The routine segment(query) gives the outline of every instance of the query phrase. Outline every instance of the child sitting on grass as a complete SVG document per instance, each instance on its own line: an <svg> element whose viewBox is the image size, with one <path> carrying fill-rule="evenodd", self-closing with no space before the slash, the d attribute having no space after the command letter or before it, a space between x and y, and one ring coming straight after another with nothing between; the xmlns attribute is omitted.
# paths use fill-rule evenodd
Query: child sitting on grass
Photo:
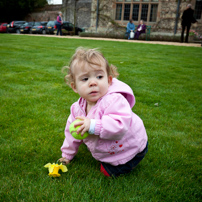
<svg viewBox="0 0 202 202"><path fill-rule="evenodd" d="M134 169L137 165L144 157L147 152L147 140L148 140L145 128L142 121L137 115L132 112L132 108L135 103L135 98L132 89L126 84L115 78L118 76L117 68L113 65L109 66L108 62L100 52L95 49L86 49L79 47L73 56L68 69L68 74L65 78L68 84L70 85L74 92L80 94L80 99L71 106L71 113L67 121L65 132L65 139L61 148L62 154L61 162L67 164L73 159L77 152L80 144L85 143L94 158L101 162L101 171L104 175L117 177L121 174L127 173ZM83 135L86 131L90 134L85 140L77 140L70 134L69 129L70 124L77 119L82 120L73 126L80 126L76 133Z"/></svg>

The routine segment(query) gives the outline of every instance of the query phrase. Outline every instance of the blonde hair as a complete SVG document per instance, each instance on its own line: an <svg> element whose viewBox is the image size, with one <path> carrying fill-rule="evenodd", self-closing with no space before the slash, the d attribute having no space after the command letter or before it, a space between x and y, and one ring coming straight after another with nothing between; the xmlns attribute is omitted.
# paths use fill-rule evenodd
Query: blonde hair
<svg viewBox="0 0 202 202"><path fill-rule="evenodd" d="M67 70L67 74L64 79L67 85L71 86L71 83L75 81L73 72L73 68L75 67L84 68L85 64L87 63L93 68L95 68L91 66L95 65L100 67L104 65L106 68L106 69L108 76L112 76L113 78L117 78L119 74L118 75L117 67L116 67L112 65L109 66L108 62L102 54L101 52L100 52L96 49L89 49L81 47L80 47L76 49L76 51L72 57L69 66L65 66L63 69L63 70Z"/></svg>

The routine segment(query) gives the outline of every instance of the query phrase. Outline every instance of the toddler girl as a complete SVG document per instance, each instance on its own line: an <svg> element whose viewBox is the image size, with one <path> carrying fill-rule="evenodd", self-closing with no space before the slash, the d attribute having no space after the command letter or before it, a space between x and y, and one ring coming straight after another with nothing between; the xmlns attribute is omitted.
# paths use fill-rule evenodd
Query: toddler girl
<svg viewBox="0 0 202 202"><path fill-rule="evenodd" d="M80 95L80 99L71 106L71 113L67 121L65 132L65 139L61 148L62 154L61 162L67 164L73 159L77 152L80 144L85 143L94 158L101 162L101 172L108 176L112 176L116 177L122 174L130 172L144 157L147 152L147 136L145 128L141 119L135 114L131 110L135 103L135 98L132 89L126 84L115 78L118 74L115 66L109 66L108 62L100 52L95 49L86 49L79 47L73 56L68 69L68 74L65 78L68 84L70 85L74 92ZM69 125L76 119L82 120L73 126L80 126L80 128L76 131L82 135L86 132L90 134L85 140L78 140L73 138L69 131Z"/></svg>

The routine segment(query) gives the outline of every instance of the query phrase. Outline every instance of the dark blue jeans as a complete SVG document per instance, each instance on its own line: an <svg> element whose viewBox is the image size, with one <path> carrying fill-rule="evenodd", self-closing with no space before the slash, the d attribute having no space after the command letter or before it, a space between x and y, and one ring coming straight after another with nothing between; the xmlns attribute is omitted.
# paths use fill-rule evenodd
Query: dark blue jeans
<svg viewBox="0 0 202 202"><path fill-rule="evenodd" d="M57 36L59 32L61 36L62 34L61 25L57 24Z"/></svg>
<svg viewBox="0 0 202 202"><path fill-rule="evenodd" d="M105 163L101 163L110 176L117 177L122 174L124 174L128 173L134 169L140 162L144 157L148 151L148 142L146 146L146 147L142 152L137 154L134 158L125 164L123 165L113 166L109 164Z"/></svg>

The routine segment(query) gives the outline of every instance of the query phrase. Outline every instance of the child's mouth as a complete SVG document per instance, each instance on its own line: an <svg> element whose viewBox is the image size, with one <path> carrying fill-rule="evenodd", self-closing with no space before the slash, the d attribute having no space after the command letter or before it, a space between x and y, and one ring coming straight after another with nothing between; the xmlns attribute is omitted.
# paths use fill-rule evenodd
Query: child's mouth
<svg viewBox="0 0 202 202"><path fill-rule="evenodd" d="M93 91L89 94L92 95L94 95L98 93L97 91Z"/></svg>

